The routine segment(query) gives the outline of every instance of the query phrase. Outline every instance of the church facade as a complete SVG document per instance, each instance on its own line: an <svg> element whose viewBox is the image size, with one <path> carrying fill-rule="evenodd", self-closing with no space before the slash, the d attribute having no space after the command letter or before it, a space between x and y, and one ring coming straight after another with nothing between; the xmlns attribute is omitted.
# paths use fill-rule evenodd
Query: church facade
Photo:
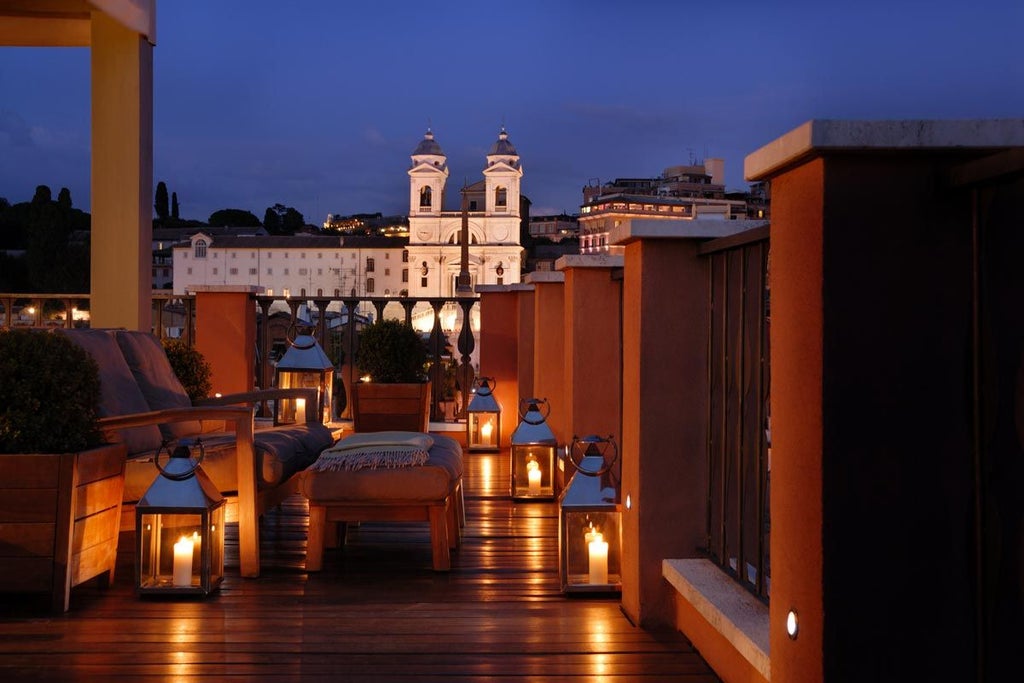
<svg viewBox="0 0 1024 683"><path fill-rule="evenodd" d="M522 217L521 186L523 170L520 158L503 127L487 155L482 180L458 189L460 210L445 210L446 193L452 191L448 186L449 170L445 154L429 129L412 154L408 172L410 187L408 264L409 272L408 293L415 297L455 297L457 280L462 267L462 239L464 214L468 220L468 270L471 286L483 284L513 284L521 281L522 251L520 235Z"/></svg>

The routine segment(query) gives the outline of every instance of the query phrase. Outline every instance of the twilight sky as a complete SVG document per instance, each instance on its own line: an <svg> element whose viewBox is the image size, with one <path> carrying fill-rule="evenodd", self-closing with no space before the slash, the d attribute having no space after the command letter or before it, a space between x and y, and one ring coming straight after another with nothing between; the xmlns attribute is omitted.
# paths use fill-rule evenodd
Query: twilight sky
<svg viewBox="0 0 1024 683"><path fill-rule="evenodd" d="M158 0L157 44L154 50L154 184L162 179L178 195L182 217L203 220L219 208L242 208L262 218L265 208L278 202L296 208L316 224L329 213L407 213L409 156L429 124L449 159L449 203L455 209L460 184L480 180L484 157L504 123L524 162L523 192L533 201L532 214L578 212L582 187L592 180L657 176L665 167L710 157L724 157L728 189L745 189L743 157L810 118L1024 118L1024 0L862 0L854 4L807 0L688 2L681 0L522 0L502 4L477 0L342 2L335 0ZM75 206L89 209L89 50L0 48L0 195L13 203L30 199L37 184L70 188Z"/></svg>

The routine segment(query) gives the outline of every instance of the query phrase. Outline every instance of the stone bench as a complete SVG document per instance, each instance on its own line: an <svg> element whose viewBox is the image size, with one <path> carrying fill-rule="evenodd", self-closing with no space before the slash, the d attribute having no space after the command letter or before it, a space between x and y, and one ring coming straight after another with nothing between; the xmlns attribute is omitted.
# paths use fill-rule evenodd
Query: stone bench
<svg viewBox="0 0 1024 683"><path fill-rule="evenodd" d="M319 571L322 567L324 546L338 546L347 523L379 521L398 522L416 521L429 522L432 552L433 570L446 571L451 568L450 551L458 547L464 516L462 483L463 465L461 446L453 438L433 433L426 462L417 465L369 468L354 470L319 470L311 468L298 475L298 490L309 500L309 531L306 566L308 571Z"/></svg>

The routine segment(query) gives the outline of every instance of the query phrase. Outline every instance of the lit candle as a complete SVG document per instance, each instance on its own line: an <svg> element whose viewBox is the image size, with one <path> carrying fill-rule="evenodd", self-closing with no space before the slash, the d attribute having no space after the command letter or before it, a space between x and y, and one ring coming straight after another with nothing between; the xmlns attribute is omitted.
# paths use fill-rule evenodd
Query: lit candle
<svg viewBox="0 0 1024 683"><path fill-rule="evenodd" d="M539 494L541 485L542 474L539 465L536 461L531 460L527 463L528 477L528 490L530 494Z"/></svg>
<svg viewBox="0 0 1024 683"><path fill-rule="evenodd" d="M295 416L296 422L306 422L306 399L302 398L296 398L296 409Z"/></svg>
<svg viewBox="0 0 1024 683"><path fill-rule="evenodd" d="M192 569L194 546L193 542L186 537L182 537L178 542L174 544L174 551L173 574L172 582L174 586L191 586Z"/></svg>
<svg viewBox="0 0 1024 683"><path fill-rule="evenodd" d="M596 539L589 542L589 584L608 584L608 543L603 540L603 536L599 533L595 533Z"/></svg>
<svg viewBox="0 0 1024 683"><path fill-rule="evenodd" d="M491 440L493 429L493 424L491 420L488 420L481 428L481 435L482 445L491 445Z"/></svg>

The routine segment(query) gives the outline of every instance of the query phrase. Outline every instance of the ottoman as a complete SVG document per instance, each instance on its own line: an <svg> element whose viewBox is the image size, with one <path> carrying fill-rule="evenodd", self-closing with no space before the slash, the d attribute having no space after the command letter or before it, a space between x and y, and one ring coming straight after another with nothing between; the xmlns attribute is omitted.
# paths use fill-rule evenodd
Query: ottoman
<svg viewBox="0 0 1024 683"><path fill-rule="evenodd" d="M298 489L309 501L309 533L306 564L307 571L321 570L325 543L336 544L338 523L381 521L429 521L434 571L447 571L451 567L450 550L458 547L464 514L462 484L463 466L461 445L450 437L412 432L375 432L350 436L324 452L314 464L299 474Z"/></svg>

